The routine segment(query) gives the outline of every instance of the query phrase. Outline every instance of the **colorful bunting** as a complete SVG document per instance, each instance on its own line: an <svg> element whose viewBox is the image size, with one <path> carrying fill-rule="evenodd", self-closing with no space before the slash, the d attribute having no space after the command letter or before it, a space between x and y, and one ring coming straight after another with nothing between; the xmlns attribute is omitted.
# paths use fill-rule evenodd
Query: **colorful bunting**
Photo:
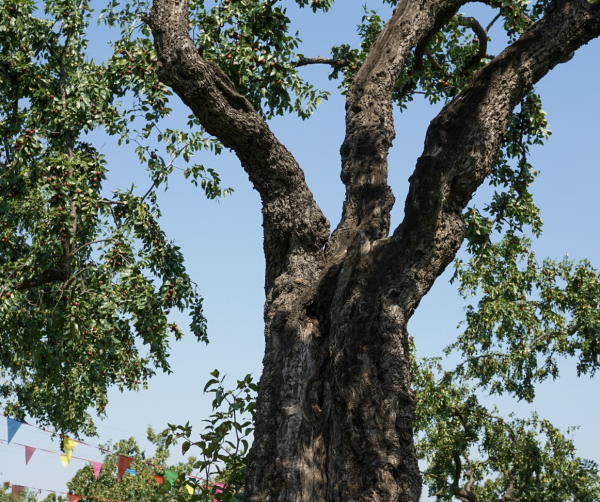
<svg viewBox="0 0 600 502"><path fill-rule="evenodd" d="M144 474L153 475L157 484L162 485L165 479L173 486L179 475L178 471L166 470L163 476L159 475L154 475L147 472L138 472L129 468L136 459L122 455L117 455L117 464L118 468L117 477L118 481L122 481L122 476L126 472L134 476L138 474ZM62 464L66 468L70 462L74 449L81 441L77 441L63 436L63 444L64 454L60 454L55 451L40 449L49 453L59 454ZM0 414L0 416L7 418L8 434L8 441L0 439L0 442L10 442L22 424L53 434L51 431L9 418L4 415ZM93 470L95 479L97 480L103 464L77 457L72 457L91 463ZM27 466L33 454L38 448L17 443L13 443L25 448L26 464ZM20 485L13 485L10 501L12 502L17 499L25 487ZM77 502L81 500L83 496L59 492L53 492L68 495L69 502ZM216 493L222 493L223 484L215 483L213 487ZM82 444L93 447L110 454L111 452L107 449L82 442ZM185 487L189 494L193 494L195 488L191 485L186 483ZM95 497L86 497L109 502L122 502L117 500L102 499ZM142 461L144 464L156 468L162 467ZM188 475L186 477L202 480L204 479L196 476ZM37 495L41 494L41 489L33 488L38 491Z"/></svg>
<svg viewBox="0 0 600 502"><path fill-rule="evenodd" d="M32 447L28 446L25 446L25 455L26 465L28 465L28 463L36 449Z"/></svg>
<svg viewBox="0 0 600 502"><path fill-rule="evenodd" d="M124 502L116 499L111 499L91 496L87 495L77 495L69 493L58 491L33 487L17 485L12 485L12 491L11 495L10 500L12 502L17 499L24 489L27 488L33 493L35 491L37 497L44 491L60 495L65 495L69 502L77 502L82 501L86 499L95 500L103 502Z"/></svg>
<svg viewBox="0 0 600 502"><path fill-rule="evenodd" d="M121 455L117 455L117 465L118 469L117 478L120 482L124 473L129 467L134 460L135 459L125 456Z"/></svg>
<svg viewBox="0 0 600 502"><path fill-rule="evenodd" d="M19 429L23 422L18 421L9 417L7 417L8 435L8 443L10 444L11 441L16 433Z"/></svg>
<svg viewBox="0 0 600 502"><path fill-rule="evenodd" d="M69 463L74 449L77 446L78 442L69 438L65 437L63 439L63 446L67 460L67 463Z"/></svg>
<svg viewBox="0 0 600 502"><path fill-rule="evenodd" d="M63 446L65 449L65 454L61 455L61 460L65 466L70 462L71 457L74 447L80 443L90 447L95 448L107 454L115 454L108 449L81 441L77 441L63 437ZM28 426L50 434L55 435L55 432L25 422L21 422L11 419L0 412L0 417L6 418L9 431L9 437L11 440L18 429L23 424ZM161 469L164 467L162 466L152 464L143 460L137 460L140 462L150 467ZM187 474L187 477L200 480L205 480L203 478ZM94 464L94 461L77 457L72 457L87 462ZM55 454L59 454L58 452L47 450L37 448L42 451ZM0 438L0 442L10 442L8 441ZM162 476L154 477L160 485L158 478ZM16 443L22 446L27 447L27 445Z"/></svg>
<svg viewBox="0 0 600 502"><path fill-rule="evenodd" d="M94 475L95 479L97 479L100 472L101 468L103 464L98 462L91 462L92 464Z"/></svg>
<svg viewBox="0 0 600 502"><path fill-rule="evenodd" d="M10 498L10 502L14 502L19 496L24 489L26 487L19 485L12 485L11 495Z"/></svg>
<svg viewBox="0 0 600 502"><path fill-rule="evenodd" d="M12 489L10 497L10 502L15 502L19 497L25 488L29 488L32 492L36 490L36 497L39 497L43 491L44 491L67 496L68 502L78 502L87 499L97 500L103 502L123 502L119 500L96 497L87 495L85 496L51 490L24 486L20 485L12 485ZM213 493L223 493L223 491L226 487L226 485L219 483L212 483L213 487ZM172 475L178 476L176 471L166 471L164 476L174 481L177 478ZM186 483L185 488L190 495L193 495L194 491L194 486ZM154 475L156 481L161 485L163 481L163 477L159 475ZM135 460L124 456L119 456L132 461ZM130 471L128 468L125 472ZM216 502L215 498L212 502Z"/></svg>

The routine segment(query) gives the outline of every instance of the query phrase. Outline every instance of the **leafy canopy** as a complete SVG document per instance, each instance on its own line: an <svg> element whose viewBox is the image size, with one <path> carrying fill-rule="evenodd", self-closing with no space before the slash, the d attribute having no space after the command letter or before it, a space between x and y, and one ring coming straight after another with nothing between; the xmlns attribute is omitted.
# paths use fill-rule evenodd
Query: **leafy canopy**
<svg viewBox="0 0 600 502"><path fill-rule="evenodd" d="M167 319L171 309L190 309L190 329L201 341L207 341L206 321L195 285L186 272L180 249L169 240L159 225L161 213L157 203L157 187L164 186L178 159L188 162L201 149L219 150L219 144L205 136L192 117L190 132L158 129L160 120L167 115L170 92L156 79L153 46L148 38L123 39L113 45L113 54L101 65L85 57L91 9L88 2L46 1L41 12L33 1L21 0L0 5L0 134L4 148L0 153L0 395L6 414L21 419L27 414L43 423L52 424L63 432L94 433L89 407L102 414L107 402L107 388L114 383L121 389L138 389L158 369L169 371L168 356L169 333L181 338L181 330ZM133 186L108 194L101 190L109 169L103 156L85 137L97 129L117 138L120 144L135 142L140 162L147 167L150 180L141 192ZM226 194L215 171L193 164L185 170L211 199ZM157 140L163 143L164 157L150 146Z"/></svg>

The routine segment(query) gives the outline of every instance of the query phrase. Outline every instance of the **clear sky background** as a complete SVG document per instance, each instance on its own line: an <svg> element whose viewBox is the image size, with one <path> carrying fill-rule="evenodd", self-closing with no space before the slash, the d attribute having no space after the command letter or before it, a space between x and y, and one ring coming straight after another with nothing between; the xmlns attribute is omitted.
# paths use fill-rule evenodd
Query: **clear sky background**
<svg viewBox="0 0 600 502"><path fill-rule="evenodd" d="M182 249L190 275L199 284L209 324L210 345L199 344L191 334L172 344L172 375L159 375L151 380L147 391L121 393L111 390L106 418L98 427L100 438L89 439L93 444L134 436L151 454L153 449L144 438L147 425L162 429L169 423L180 424L190 421L198 430L210 410L210 396L201 392L213 368L227 374L231 385L249 372L259 379L264 347L263 336L264 268L260 203L236 157L226 150L219 158L205 153L197 161L220 172L224 187L232 186L236 193L219 201L207 201L201 191L175 171L168 191L157 198L164 215L160 223L170 239L175 239ZM600 41L596 40L578 51L571 62L557 66L538 86L553 134L545 147L535 147L530 161L541 173L533 187L535 199L542 211L544 234L534 245L538 257L590 259L597 267L600 263L599 213L600 163L598 155L600 103L598 96ZM319 204L334 228L340 218L344 189L339 179L340 165L339 149L344 136L344 100L337 90L337 83L327 80L328 69L322 66L304 67L301 73L319 87L333 93L307 122L291 116L274 119L270 127L297 159ZM575 361L566 359L561 366L561 379L538 386L536 401L532 405L497 396L486 398L486 404L497 403L504 415L513 412L525 417L534 409L561 429L579 425L574 437L580 456L600 462L600 437L597 432L599 406L597 396L598 380L576 376ZM437 281L412 318L408 329L415 338L419 356L441 356L443 347L454 341L465 304L449 282L451 267ZM363 0L340 0L327 15L298 9L292 0L283 0L293 24L305 42L298 51L308 56L327 56L332 46L347 43L357 47L356 25L361 21ZM397 136L389 156L390 182L397 200L392 229L401 221L409 177L422 150L426 128L441 106L431 106L418 97L405 112L395 114ZM65 469L55 454L36 452L26 468L23 447L0 443L0 481L64 491L66 482L85 463L75 460ZM140 165L132 147L117 147L116 142L95 132L91 141L108 157L109 179L106 188L127 187L134 183L142 194L151 185L144 168ZM48 434L23 426L13 441L58 451L58 444L51 441ZM96 60L108 55L107 30L93 28L89 52ZM172 101L173 112L167 126L184 128L189 111L174 97ZM484 27L494 16L490 8L470 4L461 11L476 16ZM490 32L494 40L487 52L498 53L508 39L498 28ZM73 455L95 460L102 458L95 449L79 445ZM482 208L493 192L484 186L475 196L476 207ZM392 9L374 0L369 5L387 20ZM186 333L187 313L173 318ZM5 419L0 418L0 439L6 439ZM174 450L174 461L182 459Z"/></svg>

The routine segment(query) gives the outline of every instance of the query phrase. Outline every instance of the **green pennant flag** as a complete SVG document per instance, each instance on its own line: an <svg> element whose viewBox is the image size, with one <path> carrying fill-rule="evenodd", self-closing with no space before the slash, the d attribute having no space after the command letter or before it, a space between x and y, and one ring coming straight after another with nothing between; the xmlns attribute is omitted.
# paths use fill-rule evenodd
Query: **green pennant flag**
<svg viewBox="0 0 600 502"><path fill-rule="evenodd" d="M174 483L178 476L178 472L170 470L165 470L164 478L170 483L172 488Z"/></svg>

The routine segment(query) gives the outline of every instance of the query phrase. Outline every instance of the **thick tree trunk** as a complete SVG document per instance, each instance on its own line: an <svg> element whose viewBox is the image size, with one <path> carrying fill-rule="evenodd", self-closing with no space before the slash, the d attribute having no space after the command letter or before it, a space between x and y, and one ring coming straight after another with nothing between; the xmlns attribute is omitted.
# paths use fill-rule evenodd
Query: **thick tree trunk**
<svg viewBox="0 0 600 502"><path fill-rule="evenodd" d="M414 397L411 390L405 315L394 300L394 291L381 294L389 282L388 271L378 266L378 260L387 260L384 248L376 249L361 230L342 261L330 263L313 284L300 283L282 290L275 288L268 296L266 310L266 349L258 402L257 437L252 451L247 482L250 500L328 501L349 500L417 500L420 492L420 479L412 437L412 425L414 418Z"/></svg>
<svg viewBox="0 0 600 502"><path fill-rule="evenodd" d="M411 177L403 223L388 237L393 196L387 184L387 155L394 136L390 94L409 52L442 26L463 3L453 0L403 0L373 46L347 97L346 136L342 149L342 179L347 189L341 222L330 237L328 223L315 202L296 161L217 66L201 58L189 36L186 0L155 0L150 22L160 60L159 77L183 99L207 130L236 152L263 202L266 265L265 348L264 369L259 388L255 437L247 470L247 502L418 501L421 483L412 435L415 408L409 366L407 323L420 301L453 258L465 237L461 214L478 186L486 179L513 109L540 78L589 40L600 35L600 1L593 5L581 0L552 2L545 17L476 74L469 85L430 123L423 152Z"/></svg>

